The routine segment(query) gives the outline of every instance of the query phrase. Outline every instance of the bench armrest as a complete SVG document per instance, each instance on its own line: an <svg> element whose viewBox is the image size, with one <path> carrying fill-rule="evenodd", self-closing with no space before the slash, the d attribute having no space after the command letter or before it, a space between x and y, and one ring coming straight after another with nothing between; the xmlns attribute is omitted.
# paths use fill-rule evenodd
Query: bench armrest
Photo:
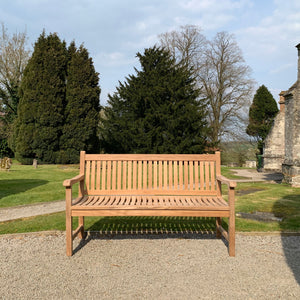
<svg viewBox="0 0 300 300"><path fill-rule="evenodd" d="M219 175L215 178L219 181L224 184L227 184L229 188L235 188L237 185L236 181L232 180L229 179L221 175Z"/></svg>
<svg viewBox="0 0 300 300"><path fill-rule="evenodd" d="M73 187L71 186L76 183L84 180L84 174L79 174L81 175L78 175L72 178L73 179L68 179L63 182L63 186L65 186L67 188Z"/></svg>

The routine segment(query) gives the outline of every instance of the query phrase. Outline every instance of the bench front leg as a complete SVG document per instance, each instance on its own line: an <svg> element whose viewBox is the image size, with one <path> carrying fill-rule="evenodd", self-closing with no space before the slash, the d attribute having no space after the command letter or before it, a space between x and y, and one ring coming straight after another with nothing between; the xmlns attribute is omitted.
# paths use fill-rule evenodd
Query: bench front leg
<svg viewBox="0 0 300 300"><path fill-rule="evenodd" d="M235 256L235 197L234 192L235 194L235 188L238 184L233 180L228 179L221 175L217 175L218 192L220 196L221 194L221 185L222 183L227 185L228 187L228 202L230 210L229 214L228 235L229 236L225 238L228 240L229 248L229 255L231 256ZM218 234L218 229L217 231L217 236ZM217 220L217 224L218 226L218 222Z"/></svg>
<svg viewBox="0 0 300 300"><path fill-rule="evenodd" d="M71 187L67 188L66 189L66 252L67 256L72 256L73 252L73 238L72 219L71 210L72 192Z"/></svg>
<svg viewBox="0 0 300 300"><path fill-rule="evenodd" d="M228 231L229 237L228 244L229 242L229 256L235 256L235 214L234 191L234 187L230 187L228 191L228 196L230 208L229 225Z"/></svg>

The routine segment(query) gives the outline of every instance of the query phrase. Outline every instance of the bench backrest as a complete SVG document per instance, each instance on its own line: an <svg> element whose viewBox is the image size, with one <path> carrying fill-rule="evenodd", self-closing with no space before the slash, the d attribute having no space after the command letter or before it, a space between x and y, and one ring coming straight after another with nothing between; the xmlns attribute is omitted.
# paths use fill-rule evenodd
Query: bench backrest
<svg viewBox="0 0 300 300"><path fill-rule="evenodd" d="M218 188L216 181L216 175L220 175L220 151L213 154L109 154L87 154L81 150L80 159L80 173L85 175L85 188L89 195L154 195L219 195Z"/></svg>

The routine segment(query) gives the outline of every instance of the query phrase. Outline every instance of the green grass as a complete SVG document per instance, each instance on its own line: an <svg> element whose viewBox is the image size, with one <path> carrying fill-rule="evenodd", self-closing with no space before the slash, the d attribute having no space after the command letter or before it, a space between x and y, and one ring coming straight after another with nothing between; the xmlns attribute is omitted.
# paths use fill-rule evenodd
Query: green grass
<svg viewBox="0 0 300 300"><path fill-rule="evenodd" d="M236 212L252 213L257 211L273 213L277 216L283 218L282 222L265 222L236 218L236 231L300 231L300 189L283 184L259 183L238 183L236 190ZM11 172L0 172L0 207L64 199L64 189L62 185L63 180L78 174L78 166L67 166L43 165L35 169L31 166L22 166L14 164ZM145 217L87 217L86 222L86 230L110 232L118 231L127 232L135 231L166 232L184 232L189 231L202 232L215 230L214 219L206 218L191 218ZM47 215L0 223L0 234L50 230L65 230L65 213L60 213ZM230 168L222 168L222 175L230 177ZM226 188L224 184L223 188L226 199ZM74 217L74 228L76 225L77 219ZM224 219L224 227L227 227L226 219Z"/></svg>
<svg viewBox="0 0 300 300"><path fill-rule="evenodd" d="M215 221L211 218L190 218L176 217L172 218L166 217L85 217L85 229L87 230L107 233L122 232L161 232L176 233L195 232L210 232L215 230ZM65 212L22 219L0 223L0 234L17 233L52 230L65 230ZM77 228L77 218L73 218L73 228Z"/></svg>
<svg viewBox="0 0 300 300"><path fill-rule="evenodd" d="M36 169L32 166L25 165L21 165L14 161L10 171L0 171L0 207L6 207L30 204L41 202L46 202L59 200L63 200L65 196L65 191L62 184L65 179L71 178L79 173L79 169L77 165L72 166L50 165L39 165Z"/></svg>
<svg viewBox="0 0 300 300"><path fill-rule="evenodd" d="M238 183L238 192L254 189L255 190L261 189L260 190L249 194L238 196L236 203L236 212L241 212L252 213L256 211L273 213L275 216L283 218L282 222L272 222L268 223L248 220L237 218L237 230L242 231L272 231L276 230L283 231L300 231L300 188L292 188L291 186L284 184L256 183Z"/></svg>

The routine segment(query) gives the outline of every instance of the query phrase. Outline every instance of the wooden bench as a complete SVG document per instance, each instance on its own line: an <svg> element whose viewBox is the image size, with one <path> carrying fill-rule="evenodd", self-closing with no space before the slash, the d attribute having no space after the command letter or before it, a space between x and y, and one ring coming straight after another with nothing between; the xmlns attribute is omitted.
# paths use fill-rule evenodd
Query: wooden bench
<svg viewBox="0 0 300 300"><path fill-rule="evenodd" d="M179 216L202 217L216 217L216 233L217 237L225 236L229 245L229 256L235 256L235 226L234 189L237 183L221 176L220 161L220 153L195 155L187 154L86 154L83 150L80 154L80 174L72 179L65 180L63 184L66 189L66 231L67 255L71 256L73 252L73 240L78 234L80 238L85 238L84 225L84 216ZM221 189L221 183L228 184L228 202L223 199ZM72 187L75 183L79 183L79 195L77 199L72 199ZM221 217L229 217L228 232L221 226ZM75 215L79 220L79 226L73 233L72 220Z"/></svg>

